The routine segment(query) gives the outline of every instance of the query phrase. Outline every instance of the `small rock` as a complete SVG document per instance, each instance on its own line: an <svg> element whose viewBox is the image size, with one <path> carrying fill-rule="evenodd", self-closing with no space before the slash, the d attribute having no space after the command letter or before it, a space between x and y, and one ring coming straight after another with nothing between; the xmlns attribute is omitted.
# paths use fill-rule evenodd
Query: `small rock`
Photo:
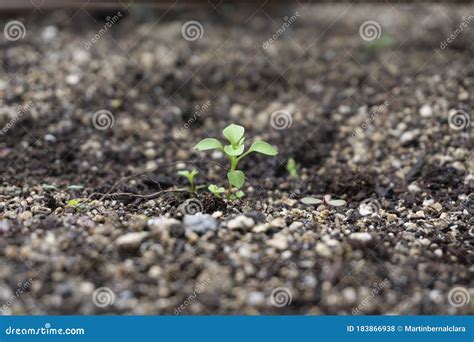
<svg viewBox="0 0 474 342"><path fill-rule="evenodd" d="M42 33L42 39L46 40L44 41L49 41L53 40L56 36L58 32L58 28L55 26L52 25L45 27Z"/></svg>
<svg viewBox="0 0 474 342"><path fill-rule="evenodd" d="M265 303L265 295L261 292L252 292L248 294L247 301L248 305L252 306L261 305Z"/></svg>
<svg viewBox="0 0 474 342"><path fill-rule="evenodd" d="M249 217L242 215L240 215L231 220L227 223L227 227L232 230L237 229L248 229L254 226L255 223L253 219Z"/></svg>
<svg viewBox="0 0 474 342"><path fill-rule="evenodd" d="M183 219L183 224L193 231L199 233L204 233L208 231L213 231L217 229L218 225L217 221L211 216L211 215L207 214L198 213L194 215L185 215Z"/></svg>
<svg viewBox="0 0 474 342"><path fill-rule="evenodd" d="M23 221L26 220L27 220L31 219L33 215L32 214L30 211L25 211L23 212L19 214L18 213L18 218Z"/></svg>
<svg viewBox="0 0 474 342"><path fill-rule="evenodd" d="M6 233L11 230L11 226L8 220L0 220L0 233Z"/></svg>
<svg viewBox="0 0 474 342"><path fill-rule="evenodd" d="M349 238L352 240L362 243L366 243L371 241L372 239L372 235L366 232L357 232L355 233L350 234Z"/></svg>
<svg viewBox="0 0 474 342"><path fill-rule="evenodd" d="M133 250L139 247L143 241L145 239L149 236L149 232L132 232L134 233L129 233L122 235L116 239L115 243L116 243L118 247L124 250Z"/></svg>
<svg viewBox="0 0 474 342"><path fill-rule="evenodd" d="M413 183L408 186L408 188L409 192L414 193L420 192L422 190L415 184Z"/></svg>
<svg viewBox="0 0 474 342"><path fill-rule="evenodd" d="M71 74L66 76L66 83L70 85L74 85L78 84L80 79L79 75L75 74Z"/></svg>
<svg viewBox="0 0 474 342"><path fill-rule="evenodd" d="M414 130L410 131L407 131L403 133L400 137L400 142L405 145L406 144L408 144L416 140L418 137L420 133L419 130Z"/></svg>
<svg viewBox="0 0 474 342"><path fill-rule="evenodd" d="M397 215L389 213L388 215L387 213L387 220L390 222L396 221L398 219Z"/></svg>
<svg viewBox="0 0 474 342"><path fill-rule="evenodd" d="M284 228L286 225L285 219L281 217L277 217L279 218L276 218L270 222L269 221L269 225L272 227L279 228Z"/></svg>
<svg viewBox="0 0 474 342"><path fill-rule="evenodd" d="M347 287L342 290L342 295L344 299L348 304L352 304L356 303L357 299L357 294L354 288L352 287Z"/></svg>
<svg viewBox="0 0 474 342"><path fill-rule="evenodd" d="M286 238L283 234L275 234L272 239L267 242L268 245L275 248L280 250L284 250L288 248L288 242Z"/></svg>
<svg viewBox="0 0 474 342"><path fill-rule="evenodd" d="M332 255L332 253L329 247L325 244L321 242L318 242L316 245L315 250L317 254L321 256L326 258L330 258Z"/></svg>
<svg viewBox="0 0 474 342"><path fill-rule="evenodd" d="M260 224L252 228L252 231L256 233L263 233L270 229L271 228L269 224Z"/></svg>
<svg viewBox="0 0 474 342"><path fill-rule="evenodd" d="M431 106L427 104L424 104L419 110L419 114L423 117L431 117L433 112Z"/></svg>
<svg viewBox="0 0 474 342"><path fill-rule="evenodd" d="M46 134L44 137L44 140L47 142L56 142L57 140L57 139L54 135L50 134Z"/></svg>
<svg viewBox="0 0 474 342"><path fill-rule="evenodd" d="M217 211L213 213L212 216L213 218L217 219L222 217L223 216L223 212L221 211Z"/></svg>
<svg viewBox="0 0 474 342"><path fill-rule="evenodd" d="M440 259L443 255L443 251L440 249L436 249L434 252L435 256L439 257Z"/></svg>

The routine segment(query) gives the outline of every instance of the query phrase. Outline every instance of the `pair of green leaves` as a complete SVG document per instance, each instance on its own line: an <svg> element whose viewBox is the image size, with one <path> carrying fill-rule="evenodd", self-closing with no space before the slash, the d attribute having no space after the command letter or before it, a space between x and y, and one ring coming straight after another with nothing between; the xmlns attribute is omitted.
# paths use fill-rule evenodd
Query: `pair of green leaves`
<svg viewBox="0 0 474 342"><path fill-rule="evenodd" d="M231 163L230 171L227 172L227 178L230 185L238 189L242 188L245 182L245 175L243 171L237 169L237 165L239 161L250 153L255 152L270 156L274 156L278 154L278 151L272 146L266 142L262 141L255 141L246 152L245 149L244 139L245 130L244 126L232 124L223 129L223 136L228 140L229 144L224 146L218 139L212 138L206 138L199 142L194 148L201 151L216 149L224 153L229 159ZM212 184L208 189L218 197L226 190ZM244 196L244 192L240 191L230 194L231 187L229 189L228 197L240 198Z"/></svg>
<svg viewBox="0 0 474 342"><path fill-rule="evenodd" d="M242 157L252 152L260 153L265 155L274 156L278 154L278 151L271 145L263 141L257 141L252 144L248 150L244 153L245 146L244 145L244 140L245 128L239 125L231 124L222 131L224 135L230 143L230 145L223 146L219 140L214 138L207 138L200 141L194 148L200 151L213 149L217 149L232 157Z"/></svg>
<svg viewBox="0 0 474 342"><path fill-rule="evenodd" d="M192 171L184 170L179 171L177 172L178 174L179 175L187 178L190 183L193 183L194 179L195 176L199 173L197 170L193 169Z"/></svg>
<svg viewBox="0 0 474 342"><path fill-rule="evenodd" d="M216 196L216 197L221 198L222 194L226 193L225 192L225 189L226 188L217 186L218 185L211 184L210 186L209 184L208 190ZM238 190L233 193L230 194L229 199L233 200L238 199L239 199L245 196L245 194L242 190Z"/></svg>

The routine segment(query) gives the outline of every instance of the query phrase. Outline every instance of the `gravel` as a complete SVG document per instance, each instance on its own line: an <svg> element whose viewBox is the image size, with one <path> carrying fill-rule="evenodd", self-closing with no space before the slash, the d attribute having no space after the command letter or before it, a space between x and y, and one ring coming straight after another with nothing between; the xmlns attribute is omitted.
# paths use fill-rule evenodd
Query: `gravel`
<svg viewBox="0 0 474 342"><path fill-rule="evenodd" d="M466 6L426 5L369 5L333 4L308 6L285 33L265 49L263 45L298 7L283 7L280 12L256 13L244 23L244 10L220 7L219 18L200 11L174 13L157 22L130 15L121 19L89 49L83 47L105 23L98 14L95 24L87 15L58 12L27 20L28 35L19 42L1 41L0 128L18 116L18 105L28 108L0 139L0 299L0 307L6 314L173 314L185 302L184 314L474 314L473 222L473 190L472 126L454 127L449 114L460 110L472 116L473 48L466 35L472 34L472 24L445 49L438 48L469 10ZM198 154L191 148L203 137L216 136L232 121L247 127L247 143L260 138L278 147L280 153L275 159L252 154L238 165L246 172L245 197L235 203L217 198L200 188L197 195L187 193L185 179L177 176L177 170L197 168L197 185L225 185L227 163L220 152ZM359 37L360 24L375 19L396 44L391 47L377 47ZM307 206L300 202L302 197L327 195L346 201L345 207ZM200 40L186 41L180 29L191 17L202 23L205 32ZM113 119L108 128L98 127L93 115L102 110L111 111ZM96 306L93 299L99 288L112 295L108 306ZM290 116L286 129L277 126L270 119L277 110ZM297 179L290 176L284 166L291 155L299 166ZM461 296L472 300L452 306L452 290L462 288ZM285 292L289 302L274 306L276 290ZM3 305L16 293L21 283L25 291L3 309ZM207 110L195 111L209 102Z"/></svg>

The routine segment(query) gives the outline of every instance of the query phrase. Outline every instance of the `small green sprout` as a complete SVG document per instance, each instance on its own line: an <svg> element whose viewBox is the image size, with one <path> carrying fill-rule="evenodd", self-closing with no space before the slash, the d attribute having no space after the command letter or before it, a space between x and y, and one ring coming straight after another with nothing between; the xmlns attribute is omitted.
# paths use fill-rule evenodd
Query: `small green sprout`
<svg viewBox="0 0 474 342"><path fill-rule="evenodd" d="M331 195L325 195L322 200L320 199L312 197L305 197L301 199L301 202L305 204L312 205L317 205L322 204L328 206L338 207L346 205L346 201L339 199L331 199Z"/></svg>
<svg viewBox="0 0 474 342"><path fill-rule="evenodd" d="M278 151L272 146L266 142L262 141L256 141L250 146L248 150L244 152L245 148L244 139L245 128L239 125L232 124L223 129L223 134L230 144L223 146L221 142L214 138L207 138L200 141L194 148L201 151L216 149L224 153L230 162L230 169L227 173L228 186L226 194L226 199L235 199L243 197L244 195L243 191L239 191L243 186L245 182L245 175L243 171L237 169L238 162L250 153L255 152L270 156L274 156L278 154ZM213 194L217 194L214 190L222 189L216 186L212 186L213 191L209 189ZM217 192L219 195L223 192Z"/></svg>
<svg viewBox="0 0 474 342"><path fill-rule="evenodd" d="M392 37L392 36L386 33L382 32L379 38L373 41L368 44L368 49L371 50L376 51L386 49L390 49L394 47L395 45L395 41Z"/></svg>
<svg viewBox="0 0 474 342"><path fill-rule="evenodd" d="M77 198L79 199L72 199L67 201L67 206L74 208L77 212L79 212L87 209L88 206L86 202L88 200Z"/></svg>
<svg viewBox="0 0 474 342"><path fill-rule="evenodd" d="M297 164L293 158L289 158L286 164L286 168L291 177L297 179L299 178L298 170L299 168L299 164Z"/></svg>
<svg viewBox="0 0 474 342"><path fill-rule="evenodd" d="M193 171L181 170L183 171L178 171L178 175L185 177L186 177L189 183L189 192L191 193L195 193L196 191L196 185L194 181L194 177L198 174L198 171L195 169L191 170Z"/></svg>
<svg viewBox="0 0 474 342"><path fill-rule="evenodd" d="M208 187L208 190L217 197L220 198L221 198L221 195L225 192L225 188L224 187L220 187L216 185L212 184L211 183Z"/></svg>

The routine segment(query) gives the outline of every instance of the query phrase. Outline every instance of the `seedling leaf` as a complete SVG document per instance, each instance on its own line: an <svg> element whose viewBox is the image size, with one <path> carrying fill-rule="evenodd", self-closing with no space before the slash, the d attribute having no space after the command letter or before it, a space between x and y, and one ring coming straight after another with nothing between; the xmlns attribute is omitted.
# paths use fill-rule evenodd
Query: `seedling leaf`
<svg viewBox="0 0 474 342"><path fill-rule="evenodd" d="M244 145L240 145L239 147L235 148L230 145L228 145L224 147L224 149L225 153L231 156L238 156L242 154L244 150Z"/></svg>
<svg viewBox="0 0 474 342"><path fill-rule="evenodd" d="M240 144L240 141L243 136L245 132L245 128L242 126L234 124L230 124L232 125L227 126L223 131L224 136L227 138L232 145L236 146Z"/></svg>
<svg viewBox="0 0 474 342"><path fill-rule="evenodd" d="M237 171L230 171L227 173L227 177L231 185L232 184L234 186L238 188L241 188L243 185L245 181L245 176L243 172L239 170L235 170Z"/></svg>
<svg viewBox="0 0 474 342"><path fill-rule="evenodd" d="M329 205L337 207L346 205L346 201L338 199L334 199L336 200L329 200L328 203Z"/></svg>
<svg viewBox="0 0 474 342"><path fill-rule="evenodd" d="M221 143L217 139L213 138L206 138L202 140L194 147L194 148L200 151L202 151L212 149L218 149L223 150L223 147Z"/></svg>
<svg viewBox="0 0 474 342"><path fill-rule="evenodd" d="M253 143L249 149L249 152L257 152L266 155L274 156L278 154L278 152L274 147L267 143L263 141L257 141Z"/></svg>
<svg viewBox="0 0 474 342"><path fill-rule="evenodd" d="M323 203L323 201L319 199L311 197L305 197L300 200L300 201L305 204L311 205L315 205Z"/></svg>

